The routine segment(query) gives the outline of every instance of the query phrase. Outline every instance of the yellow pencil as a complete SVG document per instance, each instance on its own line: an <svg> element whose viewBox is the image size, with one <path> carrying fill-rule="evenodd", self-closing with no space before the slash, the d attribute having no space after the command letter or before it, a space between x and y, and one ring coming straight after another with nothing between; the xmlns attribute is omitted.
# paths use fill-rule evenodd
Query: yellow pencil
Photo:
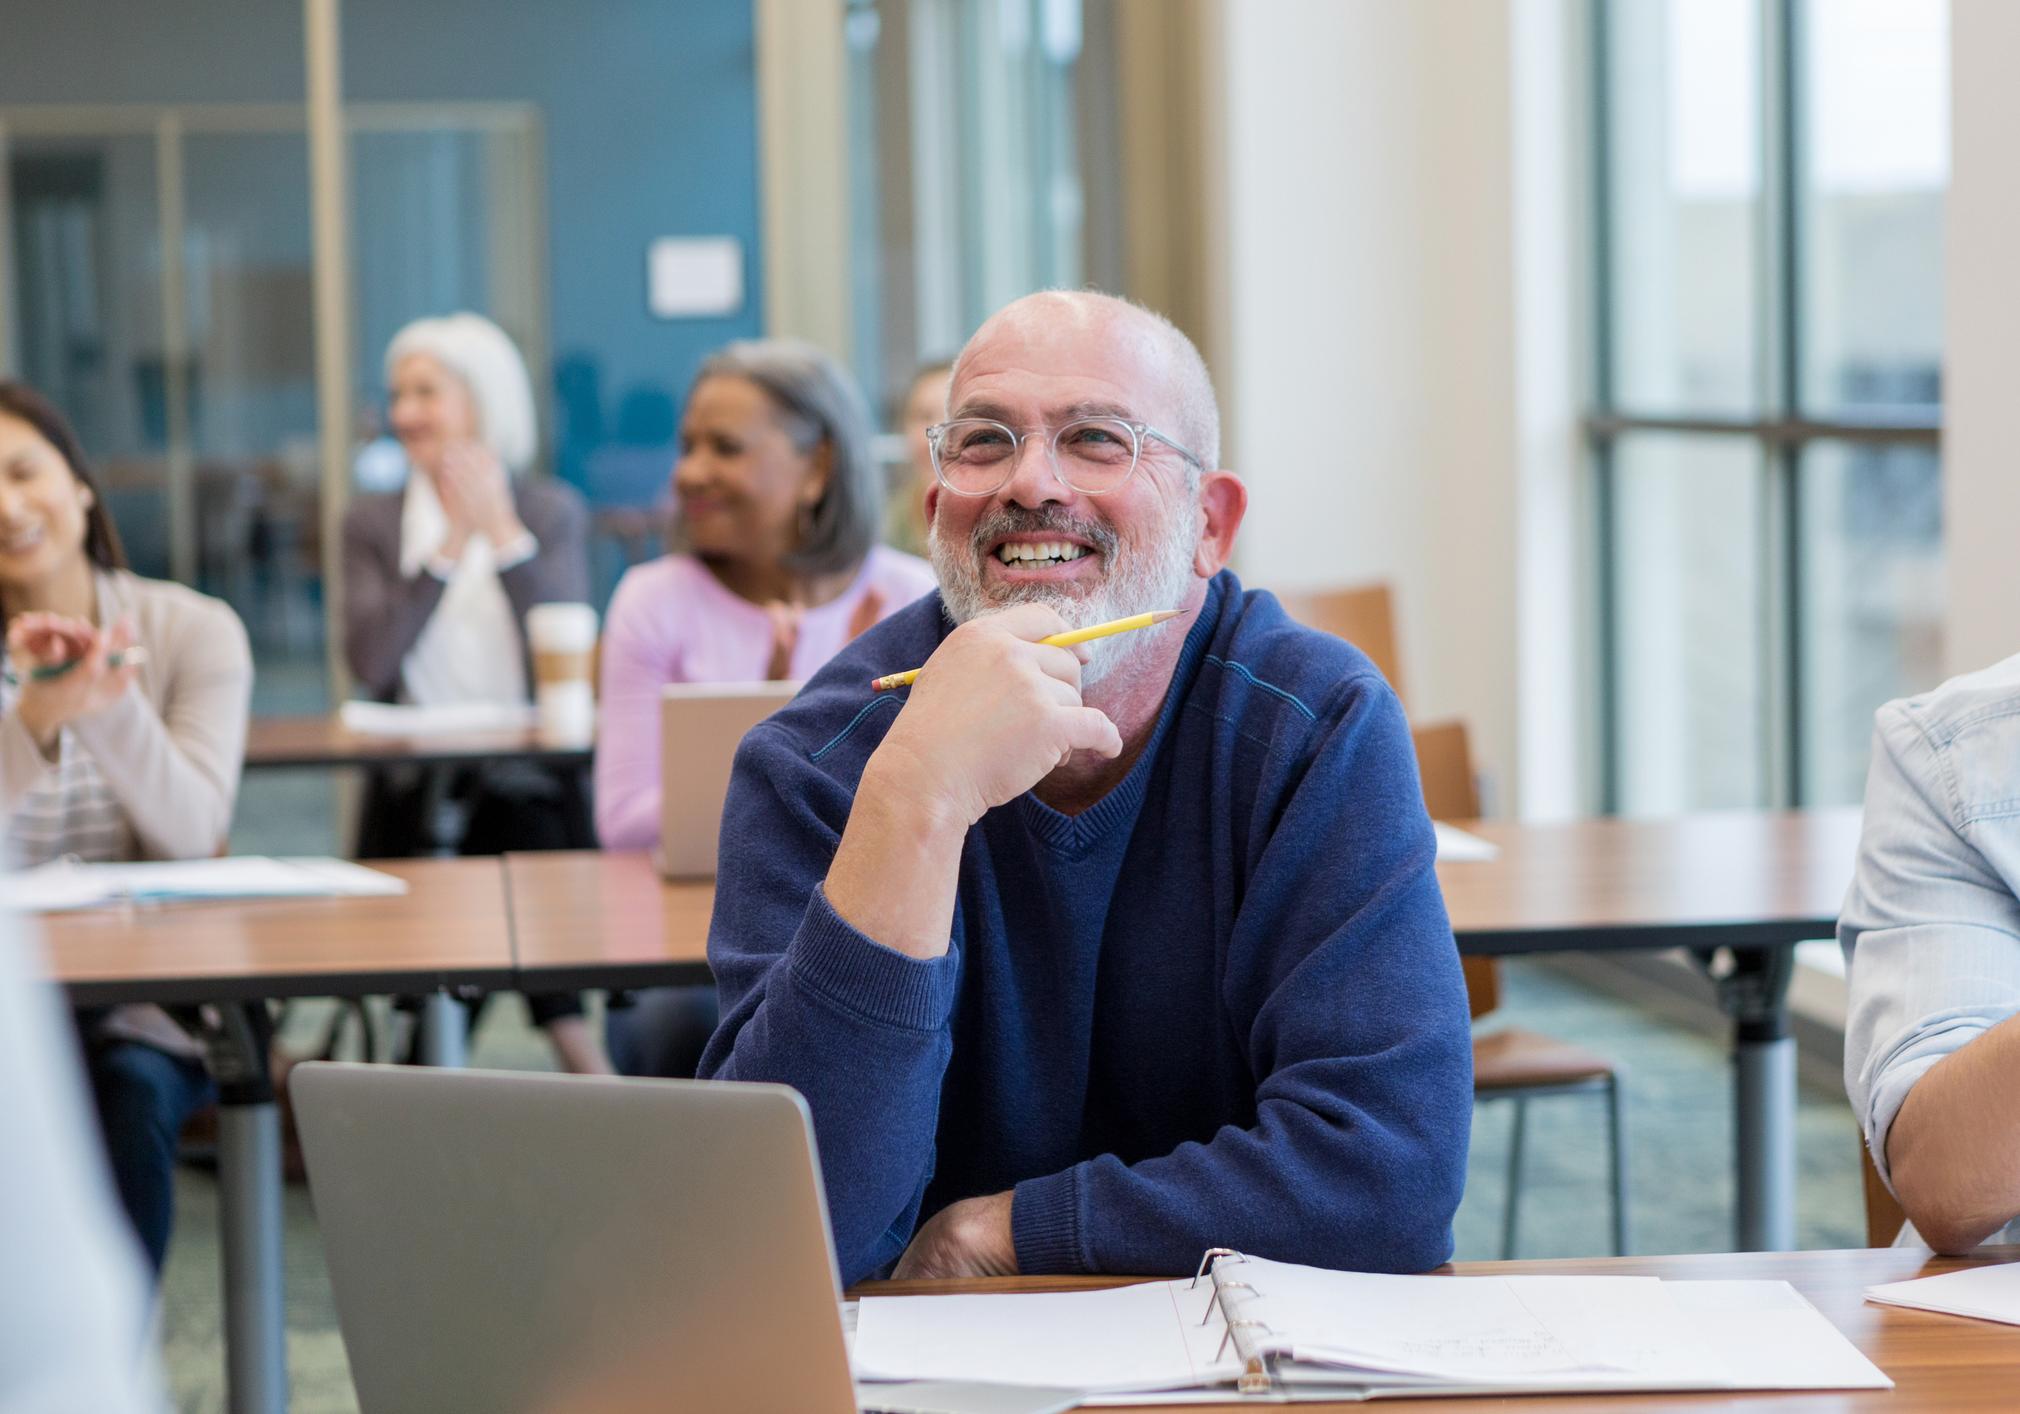
<svg viewBox="0 0 2020 1414"><path fill-rule="evenodd" d="M1162 610L1139 614L1046 637L1040 642L1053 646L1069 647L1085 642L1162 623L1183 614L1183 610ZM923 669L915 669L889 675L873 680L873 690L884 691L911 685Z"/></svg>

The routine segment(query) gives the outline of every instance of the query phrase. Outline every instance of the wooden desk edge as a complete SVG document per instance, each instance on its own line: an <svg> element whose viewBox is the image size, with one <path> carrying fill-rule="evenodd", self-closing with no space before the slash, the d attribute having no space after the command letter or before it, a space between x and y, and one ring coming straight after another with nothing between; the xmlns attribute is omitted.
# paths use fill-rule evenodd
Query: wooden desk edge
<svg viewBox="0 0 2020 1414"><path fill-rule="evenodd" d="M506 965L465 968L425 968L413 970L329 971L290 973L249 973L205 977L57 981L73 1005L84 1007L114 1005L136 1002L176 1005L305 997L342 997L420 993L457 987L508 991L517 985L513 967Z"/></svg>

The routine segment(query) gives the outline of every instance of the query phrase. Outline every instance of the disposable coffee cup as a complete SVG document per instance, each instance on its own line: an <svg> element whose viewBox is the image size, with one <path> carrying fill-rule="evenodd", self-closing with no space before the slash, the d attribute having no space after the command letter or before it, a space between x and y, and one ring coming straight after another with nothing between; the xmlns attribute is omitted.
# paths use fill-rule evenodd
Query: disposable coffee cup
<svg viewBox="0 0 2020 1414"><path fill-rule="evenodd" d="M534 606L526 616L527 637L534 668L536 710L542 739L552 745L586 745L594 737L595 705L592 676L599 617L591 605L576 603L550 603Z"/></svg>

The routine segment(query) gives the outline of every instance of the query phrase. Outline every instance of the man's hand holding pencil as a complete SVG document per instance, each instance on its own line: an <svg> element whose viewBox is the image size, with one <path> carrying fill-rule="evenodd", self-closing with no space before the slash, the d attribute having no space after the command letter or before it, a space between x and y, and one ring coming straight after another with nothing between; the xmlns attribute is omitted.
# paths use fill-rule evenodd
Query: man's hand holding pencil
<svg viewBox="0 0 2020 1414"><path fill-rule="evenodd" d="M954 629L932 655L869 767L924 807L940 811L963 832L991 808L1015 799L1047 776L1077 750L1112 758L1123 750L1119 732L1104 713L1082 703L1080 689L1081 649L1044 643L1046 637L1070 631L1052 607L1031 602L979 617Z"/></svg>

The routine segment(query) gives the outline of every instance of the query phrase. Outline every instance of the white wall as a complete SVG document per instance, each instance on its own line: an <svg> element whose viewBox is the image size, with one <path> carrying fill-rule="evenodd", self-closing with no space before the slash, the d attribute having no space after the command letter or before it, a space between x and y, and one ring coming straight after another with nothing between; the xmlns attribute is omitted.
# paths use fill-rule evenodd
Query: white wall
<svg viewBox="0 0 2020 1414"><path fill-rule="evenodd" d="M2015 574L2016 546L2020 543L2020 441L2014 416L2020 400L2020 344L2013 329L2020 293L2020 167L2015 164L2014 135L2020 132L2020 86L2013 82L2013 64L2020 59L2020 7L2007 0L1953 0L1951 22L1952 152L1945 239L1944 498L1946 572L1945 659L1951 673L1977 668L2020 651L2020 574Z"/></svg>
<svg viewBox="0 0 2020 1414"><path fill-rule="evenodd" d="M1576 559L1571 261L1567 240L1564 0L1225 0L1209 17L1207 84L1224 119L1215 174L1226 199L1220 258L1221 333L1211 351L1227 412L1230 465L1249 479L1253 501L1237 564L1249 582L1297 587L1388 579L1399 589L1405 684L1419 720L1464 717L1504 812L1568 814L1577 806Z"/></svg>

